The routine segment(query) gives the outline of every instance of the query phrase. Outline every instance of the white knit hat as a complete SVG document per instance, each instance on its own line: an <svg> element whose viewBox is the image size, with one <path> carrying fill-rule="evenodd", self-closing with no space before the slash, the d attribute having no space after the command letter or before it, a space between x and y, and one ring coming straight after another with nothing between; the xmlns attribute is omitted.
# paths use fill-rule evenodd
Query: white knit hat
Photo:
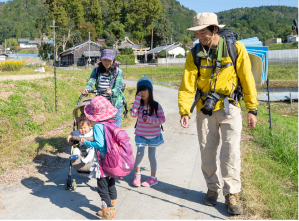
<svg viewBox="0 0 299 221"><path fill-rule="evenodd" d="M214 25L220 27L218 28L222 28L226 25L219 25L218 23L218 19L216 14L215 13L211 13L203 12L205 13L200 13L195 16L194 19L193 27L187 29L187 31L194 31L201 30L211 25Z"/></svg>

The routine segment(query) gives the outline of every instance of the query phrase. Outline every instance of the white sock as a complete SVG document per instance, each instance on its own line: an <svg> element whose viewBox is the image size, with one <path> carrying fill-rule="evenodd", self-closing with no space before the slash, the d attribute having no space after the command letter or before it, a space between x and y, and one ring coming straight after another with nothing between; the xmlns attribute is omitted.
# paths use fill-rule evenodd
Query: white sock
<svg viewBox="0 0 299 221"><path fill-rule="evenodd" d="M134 172L136 173L134 174L142 174L140 173Z"/></svg>
<svg viewBox="0 0 299 221"><path fill-rule="evenodd" d="M151 178L156 179L158 179L156 177L152 176L151 177Z"/></svg>

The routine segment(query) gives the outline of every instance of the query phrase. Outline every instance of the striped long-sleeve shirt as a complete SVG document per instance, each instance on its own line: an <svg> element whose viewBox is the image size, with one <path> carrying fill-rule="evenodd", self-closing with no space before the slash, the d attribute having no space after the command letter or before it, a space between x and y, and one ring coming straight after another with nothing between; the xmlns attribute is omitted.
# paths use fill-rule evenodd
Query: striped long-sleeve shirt
<svg viewBox="0 0 299 221"><path fill-rule="evenodd" d="M164 123L165 122L165 118L163 110L160 104L158 104L157 116L155 112L151 115L153 116L148 116L149 112L150 114L150 109L149 105L140 106L141 97L140 96L136 96L131 112L131 116L134 117L138 117L135 133L135 135L140 136L142 136L148 139L150 139L158 136L161 134L161 130L160 125ZM145 122L142 117L145 110L147 113L147 119Z"/></svg>
<svg viewBox="0 0 299 221"><path fill-rule="evenodd" d="M109 86L112 92L111 102L114 107L118 108L121 102L125 102L125 98L121 90L123 82L123 73L121 69L117 68L115 73L112 75L110 75L109 80L110 78ZM92 72L85 88L91 90L92 90L96 83L99 79L97 73L98 67L96 67ZM99 83L98 82L97 87L99 87ZM100 72L99 75L102 75ZM95 88L98 89L100 88Z"/></svg>

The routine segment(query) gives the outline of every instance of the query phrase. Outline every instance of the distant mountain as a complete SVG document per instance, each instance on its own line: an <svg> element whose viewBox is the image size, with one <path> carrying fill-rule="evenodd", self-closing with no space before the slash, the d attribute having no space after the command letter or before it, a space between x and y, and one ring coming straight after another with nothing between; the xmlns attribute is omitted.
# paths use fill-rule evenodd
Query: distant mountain
<svg viewBox="0 0 299 221"><path fill-rule="evenodd" d="M232 29L238 33L239 39L243 39L253 37L257 37L261 40L266 40L272 38L279 38L286 39L286 36L292 33L297 34L295 31L292 31L293 20L298 18L298 7L276 6L260 6L262 7L246 8L242 8L234 9L217 13L219 20L219 24L225 24L227 29L228 28Z"/></svg>

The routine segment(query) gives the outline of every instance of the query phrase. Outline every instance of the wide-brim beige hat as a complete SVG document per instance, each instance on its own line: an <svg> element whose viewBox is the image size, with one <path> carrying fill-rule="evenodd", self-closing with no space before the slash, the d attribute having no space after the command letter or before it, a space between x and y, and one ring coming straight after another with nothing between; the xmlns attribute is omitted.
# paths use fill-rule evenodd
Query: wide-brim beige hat
<svg viewBox="0 0 299 221"><path fill-rule="evenodd" d="M203 12L205 13L200 13L195 16L194 19L193 27L187 29L187 31L194 31L201 30L211 25L214 25L220 27L218 28L222 28L226 25L219 25L218 22L218 18L216 14L215 13L211 13Z"/></svg>

